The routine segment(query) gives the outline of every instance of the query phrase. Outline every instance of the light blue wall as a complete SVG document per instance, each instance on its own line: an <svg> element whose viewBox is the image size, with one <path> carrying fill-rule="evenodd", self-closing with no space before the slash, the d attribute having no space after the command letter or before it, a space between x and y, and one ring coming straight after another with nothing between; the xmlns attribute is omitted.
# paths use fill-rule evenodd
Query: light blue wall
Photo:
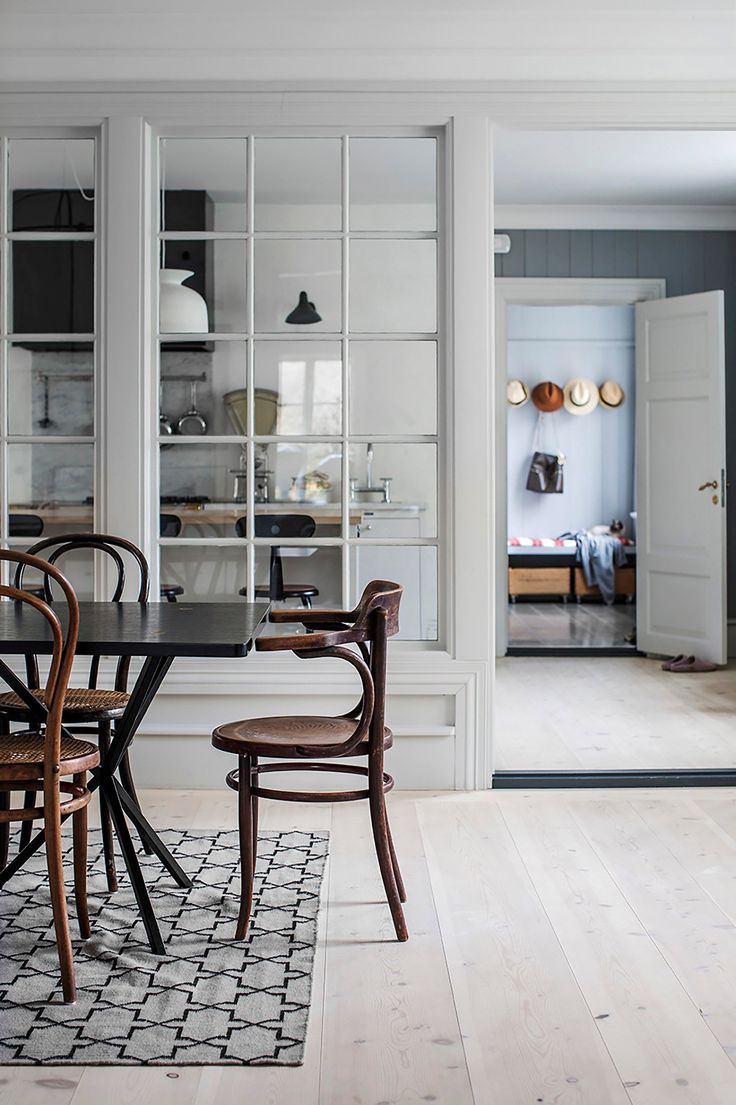
<svg viewBox="0 0 736 1105"><path fill-rule="evenodd" d="M547 307L513 305L508 308L508 378L520 378L531 391L536 384L549 379L562 387L573 377L586 377L599 385L609 378L621 384L627 399L616 411L598 405L589 415L573 416L564 409L543 418L541 450L549 452L560 450L566 455L564 494L542 495L525 490L538 413L531 401L519 409L508 407L508 532L510 536L553 537L621 517L630 528L629 512L633 509L634 457L634 307L559 306Z"/></svg>

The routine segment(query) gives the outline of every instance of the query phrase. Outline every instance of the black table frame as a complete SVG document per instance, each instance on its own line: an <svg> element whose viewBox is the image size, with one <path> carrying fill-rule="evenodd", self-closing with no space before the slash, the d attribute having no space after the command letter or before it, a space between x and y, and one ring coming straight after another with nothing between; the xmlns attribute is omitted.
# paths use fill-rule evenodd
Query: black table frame
<svg viewBox="0 0 736 1105"><path fill-rule="evenodd" d="M162 641L156 655L146 656L122 716L114 725L113 737L106 755L98 768L93 769L88 789L93 792L99 789L107 804L152 952L165 956L166 951L126 818L133 822L146 852L155 854L181 888L191 888L192 882L142 813L137 803L117 777L116 773L164 679L178 653L167 651L166 641ZM43 722L47 715L46 707L32 696L25 683L0 659L0 676L24 701L35 721ZM38 851L45 841L45 833L43 829L0 871L0 889ZM88 644L84 649L83 655L115 655L113 642L107 641L99 646L100 652L91 651ZM251 636L235 652L228 650L227 655L248 655L252 642ZM249 604L262 609L264 618L268 610L268 603ZM45 651L34 642L27 651ZM73 726L63 726L63 731L69 735ZM213 655L212 650L203 651L203 655ZM188 649L186 655L198 655ZM242 610L243 602L236 604Z"/></svg>

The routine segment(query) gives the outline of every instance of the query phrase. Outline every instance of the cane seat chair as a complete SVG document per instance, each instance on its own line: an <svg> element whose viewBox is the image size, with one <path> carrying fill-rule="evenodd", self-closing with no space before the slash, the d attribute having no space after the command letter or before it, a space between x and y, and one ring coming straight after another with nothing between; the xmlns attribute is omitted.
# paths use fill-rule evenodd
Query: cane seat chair
<svg viewBox="0 0 736 1105"><path fill-rule="evenodd" d="M65 693L63 719L65 726L73 726L76 733L95 736L103 759L110 744L114 722L122 716L129 700L127 689L131 656L118 659L113 689L98 688L99 656L91 659L86 687L68 687ZM135 566L136 601L146 605L149 594L149 568L145 556L135 545L121 537L91 533L71 533L47 538L34 544L28 551L32 557L43 556L43 561L53 565L68 555L81 550L90 549L104 554L112 564L113 602L122 602L126 579L126 560ZM112 823L105 799L100 790L101 826L108 888L111 892L117 889ZM0 732L7 732L10 722L28 722L29 709L15 693L0 694ZM41 694L37 658L30 654L26 659L26 677L28 686L35 695ZM137 797L129 759L127 753L119 766L122 783L137 803ZM15 587L33 592L35 587L26 587L26 564L21 562L16 568L14 580ZM20 842L22 847L31 839L32 821L28 819L22 828ZM53 605L53 592L48 575L44 581L44 600ZM29 792L26 799L29 808L33 802L33 794Z"/></svg>
<svg viewBox="0 0 736 1105"><path fill-rule="evenodd" d="M273 602L279 602L291 599L299 599L305 608L312 608L312 598L319 596L319 589L312 583L284 583L283 564L280 545L272 545L270 549L269 578L268 584L255 584L255 598L266 598ZM254 524L255 538L308 538L314 535L316 528L315 520L311 516L296 514L256 514ZM246 518L242 517L236 521L236 531L239 537L246 537ZM238 591L241 596L247 595L247 588L243 587Z"/></svg>
<svg viewBox="0 0 736 1105"><path fill-rule="evenodd" d="M389 826L384 794L395 785L391 776L384 772L384 753L393 743L392 732L384 724L387 639L398 632L398 617L402 586L379 580L369 583L353 611L273 611L269 617L275 622L300 622L307 631L285 636L263 636L256 640L258 652L290 651L303 659L338 658L353 666L361 680L362 698L352 710L340 717L296 716L254 718L222 724L213 731L213 746L238 756L238 767L227 775L227 784L238 792L241 881L241 896L235 939L246 938L252 907L257 841L259 799L318 802L367 799L380 872L398 941L409 939L402 906L406 896ZM353 774L367 778L367 789L322 792L270 789L259 785L263 773L296 770ZM339 762L347 757L367 757L367 766Z"/></svg>
<svg viewBox="0 0 736 1105"><path fill-rule="evenodd" d="M68 580L52 565L27 553L3 549L0 559L32 567L44 575L45 582L52 579L62 591L68 611L66 630L53 606L37 596L13 586L0 586L0 597L28 605L46 620L52 636L52 655L48 678L43 689L36 696L47 710L45 720L35 719L26 731L0 734L0 870L6 866L10 823L19 822L24 825L38 819L44 822L47 864L54 926L61 971L62 990L64 1002L74 1002L76 995L75 973L65 893L61 829L62 820L71 815L73 824L74 890L79 931L84 940L90 936L86 883L87 855L87 809L91 796L87 786L87 772L100 764L99 750L94 744L62 730L62 715L78 635L79 611L76 596ZM32 808L11 808L10 797L15 790L33 794ZM40 807L35 804L38 795L43 799Z"/></svg>

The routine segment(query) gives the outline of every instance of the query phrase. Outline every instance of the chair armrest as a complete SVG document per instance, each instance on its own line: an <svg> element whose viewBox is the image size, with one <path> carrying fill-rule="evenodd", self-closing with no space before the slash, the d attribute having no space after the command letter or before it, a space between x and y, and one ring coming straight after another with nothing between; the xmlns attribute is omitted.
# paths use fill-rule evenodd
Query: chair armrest
<svg viewBox="0 0 736 1105"><path fill-rule="evenodd" d="M269 621L275 623L297 623L309 626L318 623L328 623L333 622L342 623L355 621L355 611L347 611L327 608L321 609L299 610L294 609L282 610L272 610L269 614Z"/></svg>
<svg viewBox="0 0 736 1105"><path fill-rule="evenodd" d="M355 642L355 634L353 630L344 628L330 631L301 633L273 636L266 635L256 638L255 647L257 651L291 651L299 653L317 651Z"/></svg>

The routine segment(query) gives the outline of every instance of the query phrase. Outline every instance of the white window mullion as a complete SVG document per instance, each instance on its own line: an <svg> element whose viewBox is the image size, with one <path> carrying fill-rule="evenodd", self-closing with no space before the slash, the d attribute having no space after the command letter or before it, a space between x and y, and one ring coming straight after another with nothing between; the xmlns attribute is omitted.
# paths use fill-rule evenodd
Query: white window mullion
<svg viewBox="0 0 736 1105"><path fill-rule="evenodd" d="M247 574L247 593L249 601L255 601L256 550L253 543L255 535L255 323L255 244L254 240L255 218L255 139L250 135L247 140L246 197L246 223L248 234L246 262L247 326L248 337L247 352L247 459L246 496Z"/></svg>
<svg viewBox="0 0 736 1105"><path fill-rule="evenodd" d="M9 524L8 473L8 445L7 441L8 419L8 386L9 344L7 338L9 327L10 268L8 242L9 188L8 175L8 139L4 135L0 140L2 163L0 171L0 255L1 259L0 284L2 291L0 298L0 409L2 413L2 424L0 428L1 471L0 492L0 537L3 547L7 547Z"/></svg>
<svg viewBox="0 0 736 1105"><path fill-rule="evenodd" d="M103 485L98 508L98 523L104 531L119 534L134 542L150 555L156 547L152 531L155 504L151 476L156 470L156 436L153 419L154 376L150 346L146 342L150 286L147 243L156 241L150 223L146 149L147 127L142 117L111 117L106 124L105 173L107 201L105 216L106 245L101 283L105 293L104 326L102 354L106 378L103 416L99 429L100 449L105 451L102 463Z"/></svg>
<svg viewBox="0 0 736 1105"><path fill-rule="evenodd" d="M350 333L349 298L350 283L349 276L350 252L349 183L350 179L349 150L349 137L344 135L342 141L342 299L343 324L342 347L342 458L341 464L342 478L342 515L341 534L344 542L342 552L342 593L343 607L348 610L351 605L351 550L348 543L350 532L350 502L349 485L350 473L349 450L349 413L350 409L349 378Z"/></svg>

